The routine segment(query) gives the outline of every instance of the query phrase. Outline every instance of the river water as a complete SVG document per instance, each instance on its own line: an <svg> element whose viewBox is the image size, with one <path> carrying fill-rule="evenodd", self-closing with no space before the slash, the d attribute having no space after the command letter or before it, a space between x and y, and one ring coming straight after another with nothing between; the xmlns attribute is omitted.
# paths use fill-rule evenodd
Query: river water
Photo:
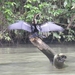
<svg viewBox="0 0 75 75"><path fill-rule="evenodd" d="M67 67L62 69L58 69L51 65L50 61L48 59L42 52L32 45L28 45L30 44L26 45L22 45L9 47L1 47L0 50L0 75L75 75L75 47L74 43L73 45L48 45L57 53L65 53L63 54L67 55L67 59L65 63L66 63Z"/></svg>

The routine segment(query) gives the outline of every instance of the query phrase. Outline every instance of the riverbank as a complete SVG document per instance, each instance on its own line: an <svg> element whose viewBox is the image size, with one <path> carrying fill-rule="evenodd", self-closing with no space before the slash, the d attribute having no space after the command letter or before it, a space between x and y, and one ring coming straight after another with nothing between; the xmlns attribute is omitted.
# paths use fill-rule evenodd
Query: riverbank
<svg viewBox="0 0 75 75"><path fill-rule="evenodd" d="M0 47L22 47L20 46L25 47L34 47L34 46L30 41L26 43L17 43L19 42L15 43L6 42L4 43L0 43ZM44 41L47 45L54 46L55 47L56 46L60 46L58 45L63 46L63 45L66 46L74 46L75 44L75 42L49 42L51 43Z"/></svg>

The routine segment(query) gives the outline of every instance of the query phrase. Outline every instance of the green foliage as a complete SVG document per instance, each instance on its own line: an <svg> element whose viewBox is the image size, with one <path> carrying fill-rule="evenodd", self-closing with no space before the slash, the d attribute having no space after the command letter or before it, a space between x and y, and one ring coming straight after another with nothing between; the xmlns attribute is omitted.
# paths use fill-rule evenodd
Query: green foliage
<svg viewBox="0 0 75 75"><path fill-rule="evenodd" d="M10 38L8 33L5 33L4 38L5 40L10 41L11 41L11 38Z"/></svg>
<svg viewBox="0 0 75 75"><path fill-rule="evenodd" d="M75 41L75 31L71 29L68 29L68 33L67 34L63 34L63 38L66 40L63 40L67 42L68 40L68 42L73 41Z"/></svg>
<svg viewBox="0 0 75 75"><path fill-rule="evenodd" d="M0 32L0 40L3 39L3 36Z"/></svg>
<svg viewBox="0 0 75 75"><path fill-rule="evenodd" d="M26 4L24 6L26 13L26 21L32 21L32 17L33 18L35 14L40 13L38 14L44 14L45 11L43 10L49 5L45 2L43 3L42 4L40 0L31 0L33 1L29 0L28 0ZM34 5L35 2L36 5ZM43 12L44 13L42 13L42 12Z"/></svg>
<svg viewBox="0 0 75 75"><path fill-rule="evenodd" d="M12 10L15 3L16 2L5 2L3 8L2 6L2 11L4 14L8 22L12 22L14 18L15 15L13 14L13 10Z"/></svg>
<svg viewBox="0 0 75 75"><path fill-rule="evenodd" d="M0 5L1 3L0 7L0 11L2 12L6 19L8 23L9 24L13 23L17 20L25 20L27 22L31 22L35 14L39 13L40 15L41 13L41 17L39 19L39 23L44 23L46 21L53 21L57 22L55 21L59 22L60 20L60 19L56 17L63 17L64 19L66 18L68 22L68 20L74 13L75 15L75 0L27 0L24 2L23 2L24 0L0 0ZM71 29L70 28L67 34L67 35L64 33L59 34L57 33L53 33L53 39L55 39L55 38L59 40L61 40L61 37L62 35L66 42L67 41L74 41L75 39L74 34L75 36L75 31ZM7 41L11 40L7 32L4 36L5 40L9 40ZM0 35L0 38L3 38L3 35ZM18 34L17 32L16 34ZM63 22L64 24L64 21Z"/></svg>
<svg viewBox="0 0 75 75"><path fill-rule="evenodd" d="M58 33L54 32L53 35L53 40L56 39L57 39L59 43L61 38L61 37Z"/></svg>

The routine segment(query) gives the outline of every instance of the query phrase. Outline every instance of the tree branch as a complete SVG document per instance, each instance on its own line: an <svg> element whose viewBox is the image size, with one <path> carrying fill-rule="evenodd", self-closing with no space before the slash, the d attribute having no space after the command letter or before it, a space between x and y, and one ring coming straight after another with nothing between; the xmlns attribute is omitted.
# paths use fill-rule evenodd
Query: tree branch
<svg viewBox="0 0 75 75"><path fill-rule="evenodd" d="M71 18L71 20L67 27L67 29L70 28L75 18L75 16L74 14Z"/></svg>

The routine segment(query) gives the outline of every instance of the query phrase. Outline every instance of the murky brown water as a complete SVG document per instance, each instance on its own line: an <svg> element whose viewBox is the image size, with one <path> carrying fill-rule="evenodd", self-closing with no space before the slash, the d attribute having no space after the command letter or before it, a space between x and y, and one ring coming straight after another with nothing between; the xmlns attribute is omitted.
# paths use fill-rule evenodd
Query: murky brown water
<svg viewBox="0 0 75 75"><path fill-rule="evenodd" d="M46 56L40 51L36 48L32 46L28 45L24 46L26 47L20 45L19 47L12 47L12 48L10 47L0 48L0 75L75 75L75 46L73 45L50 45L52 49L53 48L56 53L61 53L61 52L67 55L68 59L67 57L66 64L69 66L63 69L57 69L53 66L51 64Z"/></svg>

